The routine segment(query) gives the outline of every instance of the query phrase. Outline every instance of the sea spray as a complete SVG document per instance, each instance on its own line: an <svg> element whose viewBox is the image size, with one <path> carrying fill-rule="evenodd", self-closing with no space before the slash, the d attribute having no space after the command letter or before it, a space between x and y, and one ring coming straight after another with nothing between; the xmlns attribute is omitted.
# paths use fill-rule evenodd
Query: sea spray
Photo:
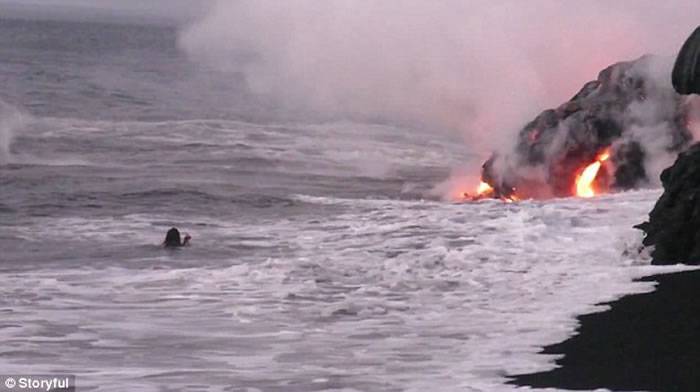
<svg viewBox="0 0 700 392"><path fill-rule="evenodd" d="M11 156L11 146L15 130L21 127L25 117L20 110L0 100L0 165L9 163Z"/></svg>

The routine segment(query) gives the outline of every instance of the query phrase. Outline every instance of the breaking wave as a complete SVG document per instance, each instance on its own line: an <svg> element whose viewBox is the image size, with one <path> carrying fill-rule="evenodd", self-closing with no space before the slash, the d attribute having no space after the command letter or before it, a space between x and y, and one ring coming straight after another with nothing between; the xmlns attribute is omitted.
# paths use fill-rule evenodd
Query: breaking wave
<svg viewBox="0 0 700 392"><path fill-rule="evenodd" d="M0 100L0 164L6 164L10 162L11 154L11 146L14 133L23 124L25 117L19 109Z"/></svg>

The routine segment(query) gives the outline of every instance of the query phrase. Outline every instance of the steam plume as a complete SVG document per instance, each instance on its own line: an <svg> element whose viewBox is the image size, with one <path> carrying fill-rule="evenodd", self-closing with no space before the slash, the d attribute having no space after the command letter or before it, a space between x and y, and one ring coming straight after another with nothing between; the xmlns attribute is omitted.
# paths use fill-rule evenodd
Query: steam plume
<svg viewBox="0 0 700 392"><path fill-rule="evenodd" d="M567 99L606 66L621 60L636 58L648 52L673 55L698 22L700 2L688 0L660 2L654 0L588 1L574 4L557 0L538 0L525 2L517 0L430 1L422 0L290 0L282 2L269 0L219 0L206 17L181 33L181 46L193 56L245 74L252 90L279 98L291 108L299 106L341 115L380 116L391 120L460 131L473 151L485 154L509 141L524 122L545 107L552 107Z"/></svg>

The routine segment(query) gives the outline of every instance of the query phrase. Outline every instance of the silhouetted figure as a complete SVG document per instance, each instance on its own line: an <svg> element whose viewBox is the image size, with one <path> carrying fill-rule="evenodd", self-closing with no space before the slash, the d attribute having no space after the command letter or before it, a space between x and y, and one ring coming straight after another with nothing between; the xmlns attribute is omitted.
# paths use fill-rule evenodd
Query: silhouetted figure
<svg viewBox="0 0 700 392"><path fill-rule="evenodd" d="M188 245L191 238L189 234L185 233L184 241L181 241L181 236L179 230L176 228L171 228L167 233L163 245L166 247L179 247Z"/></svg>

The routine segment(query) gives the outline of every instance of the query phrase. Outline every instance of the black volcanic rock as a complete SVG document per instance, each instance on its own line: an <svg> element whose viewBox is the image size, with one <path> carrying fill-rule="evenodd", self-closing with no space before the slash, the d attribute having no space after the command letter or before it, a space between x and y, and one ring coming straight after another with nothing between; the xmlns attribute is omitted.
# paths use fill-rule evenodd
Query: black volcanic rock
<svg viewBox="0 0 700 392"><path fill-rule="evenodd" d="M596 80L586 83L576 95L556 109L545 110L519 132L515 146L511 151L495 154L483 164L482 179L495 189L495 197L509 196L514 193L521 197L571 196L573 192L576 176L585 166L593 162L602 151L611 147L611 159L605 166L612 172L601 171L601 188L622 190L634 188L647 182L649 174L643 165L649 154L642 140L662 140L660 149L670 152L682 151L692 138L686 124L686 109L682 96L676 93L670 83L670 60L648 55L633 61L616 63L601 71Z"/></svg>
<svg viewBox="0 0 700 392"><path fill-rule="evenodd" d="M661 179L664 189L663 193L650 213L648 221L636 226L647 234L642 244L655 247L651 254L653 259L653 264L672 264L677 263L700 264L700 143L696 143L687 151L680 154L674 164L662 172Z"/></svg>
<svg viewBox="0 0 700 392"><path fill-rule="evenodd" d="M678 55L672 73L672 82L676 91L681 94L695 94L700 93L700 27L698 27L685 42Z"/></svg>

